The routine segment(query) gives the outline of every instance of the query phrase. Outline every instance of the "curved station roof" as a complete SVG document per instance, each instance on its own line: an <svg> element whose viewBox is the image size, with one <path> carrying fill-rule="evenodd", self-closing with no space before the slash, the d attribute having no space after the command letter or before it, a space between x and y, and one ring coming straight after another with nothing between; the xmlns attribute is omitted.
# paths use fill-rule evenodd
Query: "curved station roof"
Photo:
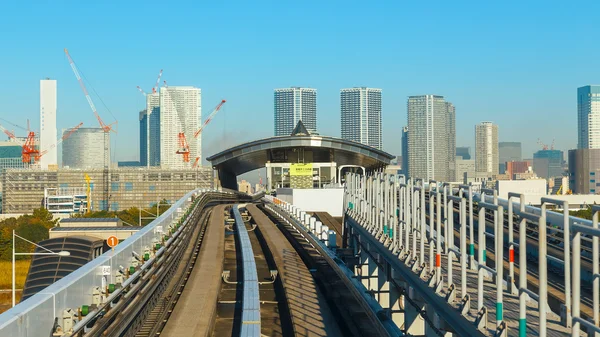
<svg viewBox="0 0 600 337"><path fill-rule="evenodd" d="M304 162L335 162L338 166L345 165L356 165L363 166L368 171L389 165L394 156L378 149L356 142L332 137L309 134L300 121L290 136L279 136L254 141L235 146L207 158L215 169L228 172L230 174L239 175L265 166L266 162L279 163L288 163L292 152L300 150L310 153L309 159L304 156Z"/></svg>

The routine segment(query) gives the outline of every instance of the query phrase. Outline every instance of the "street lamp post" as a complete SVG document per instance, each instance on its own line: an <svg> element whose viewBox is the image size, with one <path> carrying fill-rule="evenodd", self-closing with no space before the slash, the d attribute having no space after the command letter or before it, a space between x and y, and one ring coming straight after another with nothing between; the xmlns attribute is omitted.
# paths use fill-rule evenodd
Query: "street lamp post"
<svg viewBox="0 0 600 337"><path fill-rule="evenodd" d="M66 251L54 252L48 249L17 235L16 234L14 229L12 232L13 236L12 239L12 307L14 307L16 303L16 289L15 291L16 284L16 280L15 267L16 267L15 260L16 255L27 255L31 256L36 255L49 255L66 256L70 256L70 252ZM42 249L48 251L44 253L15 253L15 242L17 237L36 246Z"/></svg>

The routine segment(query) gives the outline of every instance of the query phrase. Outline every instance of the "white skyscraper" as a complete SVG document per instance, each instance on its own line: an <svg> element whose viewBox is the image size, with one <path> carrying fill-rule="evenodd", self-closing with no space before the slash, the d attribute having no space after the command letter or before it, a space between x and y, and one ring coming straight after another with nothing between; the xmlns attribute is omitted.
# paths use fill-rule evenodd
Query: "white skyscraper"
<svg viewBox="0 0 600 337"><path fill-rule="evenodd" d="M487 173L492 176L498 174L499 169L498 160L499 162L498 139L498 126L490 122L483 122L480 124L475 126L476 148L475 146L475 168L477 172Z"/></svg>
<svg viewBox="0 0 600 337"><path fill-rule="evenodd" d="M426 180L433 179L440 181L454 181L455 127L455 107L450 103L445 101L443 96L433 95L409 96L407 107L408 111L408 164L409 176L415 178L421 178Z"/></svg>
<svg viewBox="0 0 600 337"><path fill-rule="evenodd" d="M311 133L316 132L317 126L316 101L317 89L307 88L293 87L289 88L275 89L274 98L274 130L275 136L289 136L297 124L301 120L306 128Z"/></svg>
<svg viewBox="0 0 600 337"><path fill-rule="evenodd" d="M40 138L40 153L47 151L41 158L39 163L42 169L47 169L49 165L56 165L58 164L56 147L51 146L57 142L56 114L57 106L57 80L44 79L46 80L40 80Z"/></svg>
<svg viewBox="0 0 600 337"><path fill-rule="evenodd" d="M201 89L189 86L171 86L160 88L160 167L165 168L178 169L191 167L197 157L201 157L201 135L196 139L193 134L198 130L201 117ZM177 154L179 147L179 140L178 136L180 132L184 133L189 145L189 162L184 162L182 154Z"/></svg>
<svg viewBox="0 0 600 337"><path fill-rule="evenodd" d="M341 89L340 97L341 99L341 138L365 144L378 149L382 150L381 113L382 108L381 99L381 89L361 87L357 88Z"/></svg>

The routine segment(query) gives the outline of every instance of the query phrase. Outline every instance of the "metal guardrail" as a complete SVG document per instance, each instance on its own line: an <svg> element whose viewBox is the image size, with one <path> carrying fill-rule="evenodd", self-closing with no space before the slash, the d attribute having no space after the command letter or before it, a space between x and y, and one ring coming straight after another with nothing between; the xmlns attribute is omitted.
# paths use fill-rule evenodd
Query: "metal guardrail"
<svg viewBox="0 0 600 337"><path fill-rule="evenodd" d="M282 217L285 221L296 229L323 257L340 277L357 298L362 299L361 304L363 310L371 316L371 319L379 322L378 331L373 331L374 335L381 336L399 336L403 333L392 320L382 318L386 315L380 315L383 311L382 307L366 290L363 285L337 256L331 248L335 248L335 231L331 230L313 217L295 206L280 199L270 196L265 196L264 200L268 202L266 208Z"/></svg>
<svg viewBox="0 0 600 337"><path fill-rule="evenodd" d="M494 190L481 189L480 193L474 193L471 185L455 185L431 181L427 184L421 180L407 180L402 177L377 174L368 178L350 174L346 180L347 214L354 214L368 223L369 229L375 236L384 235L392 242L390 249L401 251L400 255L421 265L424 261L423 243L429 243L429 271L432 277L431 282L438 293L442 288L442 279L440 273L440 256L460 257L461 279L461 296L468 296L463 275L466 271L466 250L468 246L470 269L478 270L477 285L478 308L481 314L487 313L484 303L483 276L488 273L496 276L496 331L505 331L502 286L504 280L503 269L498 267L503 265L504 229L504 209L509 208L509 260L508 291L514 294L519 293L520 311L519 324L519 336L525 336L529 326L526 318L527 298L534 298L539 304L539 336L547 336L546 314L547 310L547 262L553 258L546 255L547 240L546 229L549 224L563 230L565 249L569 250L570 237L573 232L573 270L565 271L565 295L569 296L572 287L573 317L573 329L571 330L570 298L566 301L564 310L561 314L562 331L573 331L573 336L579 333L579 326L585 326L587 330L598 331L600 316L600 278L598 262L599 258L597 224L600 206L594 206L595 221L589 221L546 210L546 205L559 203L564 206L563 202L544 197L541 209L524 205L523 196L511 193L510 198L520 197L519 203L499 198ZM530 221L537 227L540 239L538 244L539 290L537 294L527 288L526 278L522 278L518 288L514 284L514 246L520 247L520 273L527 273L526 252L527 226L522 225L519 229L519 243L514 242L512 227L514 214L521 222ZM582 240L582 233L592 237L594 309L593 322L584 321L580 316L579 306L575 307L575 302L580 300L581 245L574 240ZM387 214L389 205L388 191L382 190L378 186L387 186L395 183L398 189L399 209L399 222L380 221L372 215L382 213ZM447 231L454 226L454 203L460 203L460 249L456 249L451 241L445 242L440 234L444 231L444 238L453 236ZM486 235L493 238L495 242L496 267L491 268L486 265ZM478 202L479 212L478 240L479 244L478 258L479 264L475 264L473 204ZM486 233L486 210L493 211L491 220L494 224L492 233ZM430 225L424 221L427 205L429 209ZM484 329L485 320L480 318L477 323L480 329ZM429 205L425 203L423 196L428 189ZM452 264L448 263L448 277L452 272ZM429 232L427 238L422 231L426 227ZM420 248L415 241L419 232ZM569 262L563 261L565 268L569 268ZM414 240L411 248L409 235ZM572 276L574 286L569 285ZM468 221L468 235L465 225ZM565 251L565 259L570 256Z"/></svg>
<svg viewBox="0 0 600 337"><path fill-rule="evenodd" d="M13 337L42 336L48 335L53 331L58 317L58 324L62 325L62 318L66 311L76 312L92 302L95 296L101 296L99 307L111 303L111 299L119 295L121 290L125 287L150 266L155 258L163 253L168 241L155 252L156 244L162 242L163 235L183 217L187 216L192 197L208 191L198 189L188 193L174 204L168 210L142 229L116 246L113 250L107 252L33 296L20 303L0 316L0 335ZM109 295L105 293L94 293L95 289L105 290L109 284L116 284L119 278L123 279L121 287L117 289ZM78 325L83 325L94 316L92 311L78 321ZM133 265L138 265L131 274L128 268ZM67 335L70 327L63 327ZM128 278L124 278L123 274L130 274ZM174 240L175 235L168 240Z"/></svg>
<svg viewBox="0 0 600 337"><path fill-rule="evenodd" d="M260 297L258 278L256 264L252 247L246 227L239 211L239 205L234 205L233 212L236 228L236 232L241 250L243 278L243 289L242 316L240 336L245 337L261 337Z"/></svg>

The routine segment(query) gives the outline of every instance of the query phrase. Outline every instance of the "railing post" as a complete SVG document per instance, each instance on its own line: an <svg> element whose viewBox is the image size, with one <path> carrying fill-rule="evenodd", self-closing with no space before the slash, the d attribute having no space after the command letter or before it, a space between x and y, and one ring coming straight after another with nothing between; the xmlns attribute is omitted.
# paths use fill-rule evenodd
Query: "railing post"
<svg viewBox="0 0 600 337"><path fill-rule="evenodd" d="M504 261L503 256L504 251L503 246L504 237L503 232L503 215L504 215L502 206L498 206L496 212L498 219L495 219L498 224L495 235L496 240L498 248L496 252L496 271L497 275L496 280L496 291L497 295L496 310L496 319L497 323L496 327L499 328L503 321L503 273L504 269L503 264Z"/></svg>
<svg viewBox="0 0 600 337"><path fill-rule="evenodd" d="M573 317L580 318L580 285L581 281L580 278L581 272L580 268L581 264L581 234L579 231L575 231L573 241L573 271L572 275L573 281L573 302L572 311ZM572 327L572 337L580 337L580 324L578 320L574 320ZM597 213L594 213L593 218L597 224L598 218Z"/></svg>
<svg viewBox="0 0 600 337"><path fill-rule="evenodd" d="M411 200L412 204L412 213L411 211L412 219L412 223L411 232L413 236L412 245L412 251L411 258L414 259L417 255L417 225L418 221L417 212L418 192L419 191L415 189L414 183L413 185L412 192L412 196Z"/></svg>
<svg viewBox="0 0 600 337"><path fill-rule="evenodd" d="M441 238L441 214L442 198L441 194L436 187L436 225L437 223L436 230L436 270L436 288L443 288L443 279L441 273L441 257L442 253Z"/></svg>
<svg viewBox="0 0 600 337"><path fill-rule="evenodd" d="M474 228L473 205L473 196L472 185L473 184L469 183L468 190L469 197L468 203L469 201L469 237L470 241L469 246L469 264L471 269L474 270L476 269L475 263L475 259Z"/></svg>
<svg viewBox="0 0 600 337"><path fill-rule="evenodd" d="M519 323L519 337L526 337L526 329L527 325L526 321L528 296L525 291L527 288L527 226L525 217L521 217L519 227L519 265L520 269L519 284L519 304L520 308ZM519 198L519 205L521 214L525 211L525 203L524 196L522 193Z"/></svg>
<svg viewBox="0 0 600 337"><path fill-rule="evenodd" d="M478 310L481 311L484 307L484 296L483 292L484 282L484 274L485 270L481 267L485 265L485 247L483 243L485 242L485 237L484 233L485 225L485 208L480 206L478 216L478 240L479 244L478 255L478 261L479 265L478 274Z"/></svg>
<svg viewBox="0 0 600 337"><path fill-rule="evenodd" d="M420 208L421 206L420 215L421 213L420 230L421 235L420 240L420 264L424 264L425 260L424 244L426 239L426 224L425 201L425 191L424 184L422 181L421 187L420 198L421 196Z"/></svg>
<svg viewBox="0 0 600 337"><path fill-rule="evenodd" d="M513 217L513 205L510 193L508 199L508 227L509 261L509 272L507 281L508 283L508 287L509 292L513 294L518 293L514 279L514 248Z"/></svg>
<svg viewBox="0 0 600 337"><path fill-rule="evenodd" d="M434 253L434 249L435 241L433 236L434 234L435 223L434 212L434 203L435 195L433 192L432 184L430 180L429 191L429 228L430 226L429 235L429 271L434 271L434 264L435 260Z"/></svg>
<svg viewBox="0 0 600 337"><path fill-rule="evenodd" d="M539 273L539 313L540 317L539 324L540 329L539 334L540 337L546 337L547 329L547 307L548 305L547 296L547 230L545 216L546 213L544 205L542 205L542 212L539 221L539 226L538 231L539 235L538 246L539 244L538 251L539 257L538 261Z"/></svg>
<svg viewBox="0 0 600 337"><path fill-rule="evenodd" d="M447 236L446 239L447 256L448 274L448 289L450 290L451 285L454 284L453 279L453 264L452 257L454 254L452 250L453 242L453 237L451 238ZM453 216L454 218L453 209L453 202L450 198L445 205L445 207L448 211L448 215L446 223L446 228L453 228Z"/></svg>
<svg viewBox="0 0 600 337"><path fill-rule="evenodd" d="M461 230L460 233L460 242L461 264L461 296L464 298L467 294L467 268L466 235L466 202L465 198L461 194L460 211Z"/></svg>
<svg viewBox="0 0 600 337"><path fill-rule="evenodd" d="M600 287L599 260L600 256L599 247L599 238L596 234L592 238L592 274L593 280L592 284L593 290L593 322L595 326L600 326ZM593 229L598 229L598 212L600 211L600 207L594 205L592 208L594 214L593 219L592 225ZM575 274L575 277L580 278L580 274Z"/></svg>

